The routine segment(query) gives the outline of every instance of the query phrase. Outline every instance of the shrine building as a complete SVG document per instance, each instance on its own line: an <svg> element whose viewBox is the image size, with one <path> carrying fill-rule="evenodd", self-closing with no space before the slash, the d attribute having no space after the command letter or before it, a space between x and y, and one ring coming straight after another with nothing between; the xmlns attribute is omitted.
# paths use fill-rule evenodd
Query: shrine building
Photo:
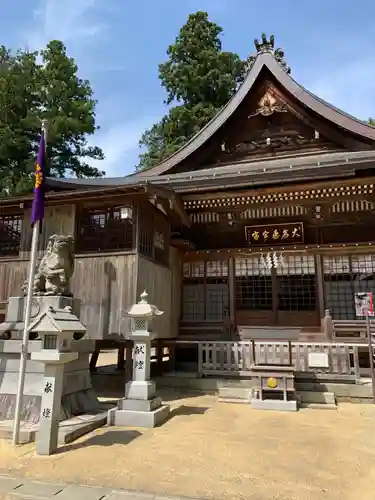
<svg viewBox="0 0 375 500"><path fill-rule="evenodd" d="M74 234L75 240L75 272L72 289L83 305L81 320L87 326L90 337L99 341L111 339L115 341L127 334L130 325L125 313L145 288L151 301L164 311L156 328L162 338L198 341L237 340L259 338L306 341L327 340L321 325L327 309L334 319L355 320L354 293L375 291L375 175L375 128L324 101L296 82L277 61L269 43L259 45L257 57L238 91L210 122L172 156L148 170L124 177L89 179L47 179L46 212L40 249L42 254L49 236L54 233ZM26 274L30 252L31 231L29 221L32 196L0 199L0 308L11 295L19 295Z"/></svg>

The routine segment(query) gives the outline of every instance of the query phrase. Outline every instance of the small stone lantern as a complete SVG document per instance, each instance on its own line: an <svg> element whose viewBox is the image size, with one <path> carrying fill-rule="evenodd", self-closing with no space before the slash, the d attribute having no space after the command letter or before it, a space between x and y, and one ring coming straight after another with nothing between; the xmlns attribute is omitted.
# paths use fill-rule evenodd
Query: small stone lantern
<svg viewBox="0 0 375 500"><path fill-rule="evenodd" d="M69 351L73 338L77 339L82 337L87 330L73 313L72 308L68 306L63 309L58 309L48 306L34 319L29 328L29 332L36 334L41 338L41 351L31 352L31 360L44 363L44 389L42 397L40 420L36 441L36 452L40 455L51 455L57 448L59 422L63 384L64 364L74 361L78 358L78 353Z"/></svg>
<svg viewBox="0 0 375 500"><path fill-rule="evenodd" d="M51 306L49 306L37 316L31 324L29 329L29 333L36 334L40 337L42 342L41 351L31 354L35 360L47 363L65 363L73 360L77 358L77 354L69 352L73 340L79 340L86 333L86 328L73 313L72 308L68 306L63 309L56 309Z"/></svg>
<svg viewBox="0 0 375 500"><path fill-rule="evenodd" d="M145 290L141 295L141 300L130 308L127 314L132 320L132 332L130 338L134 341L133 354L133 375L132 380L127 383L125 387L125 398L119 401L118 407L109 411L108 420L108 424L123 426L127 425L139 427L154 427L165 421L169 414L169 405L162 405L161 399L155 396L155 382L150 380L150 372L152 341L157 335L151 331L152 319L165 313L159 310L155 305L152 305L147 302L148 295Z"/></svg>

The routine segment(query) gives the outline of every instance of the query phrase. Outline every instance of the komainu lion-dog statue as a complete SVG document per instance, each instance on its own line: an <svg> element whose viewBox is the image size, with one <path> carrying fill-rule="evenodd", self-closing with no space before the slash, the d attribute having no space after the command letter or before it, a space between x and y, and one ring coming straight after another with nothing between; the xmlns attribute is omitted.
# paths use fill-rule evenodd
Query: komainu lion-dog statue
<svg viewBox="0 0 375 500"><path fill-rule="evenodd" d="M67 296L71 296L69 283L74 271L74 240L72 236L60 235L54 235L50 236L45 254L40 262L38 269L35 275L33 286L33 295ZM27 292L27 282L25 282L23 288L25 295Z"/></svg>

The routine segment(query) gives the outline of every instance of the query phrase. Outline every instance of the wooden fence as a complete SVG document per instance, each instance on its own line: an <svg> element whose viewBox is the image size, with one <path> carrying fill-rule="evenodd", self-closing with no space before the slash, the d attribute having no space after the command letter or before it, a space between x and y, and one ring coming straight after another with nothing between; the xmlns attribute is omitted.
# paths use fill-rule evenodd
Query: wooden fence
<svg viewBox="0 0 375 500"><path fill-rule="evenodd" d="M364 348L363 344L312 343L278 342L250 341L231 342L217 341L219 342L198 342L198 370L201 375L231 375L246 376L250 371L253 364L265 364L269 365L282 364L287 365L291 363L295 368L296 372L322 373L337 376L351 376L355 378L360 378L360 372L358 350ZM328 366L322 367L311 366L309 359L310 353L326 353L328 360Z"/></svg>

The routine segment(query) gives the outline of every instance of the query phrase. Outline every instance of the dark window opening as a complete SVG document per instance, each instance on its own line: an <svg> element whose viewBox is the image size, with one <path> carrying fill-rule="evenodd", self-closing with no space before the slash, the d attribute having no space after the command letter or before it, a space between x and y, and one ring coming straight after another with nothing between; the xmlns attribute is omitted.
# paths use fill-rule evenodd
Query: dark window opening
<svg viewBox="0 0 375 500"><path fill-rule="evenodd" d="M8 215L4 216L0 216L0 256L16 256L19 254L21 237L23 216L21 215Z"/></svg>
<svg viewBox="0 0 375 500"><path fill-rule="evenodd" d="M279 282L279 296L278 309L281 311L312 311L316 310L316 280L314 275L296 275L294 276L283 276L278 278Z"/></svg>
<svg viewBox="0 0 375 500"><path fill-rule="evenodd" d="M208 262L202 262L184 263L184 270L183 292L182 303L182 320L185 322L219 322L223 321L228 312L229 302L228 273L228 261L210 261Z"/></svg>
<svg viewBox="0 0 375 500"><path fill-rule="evenodd" d="M134 244L132 212L131 207L110 207L112 208L94 209L89 209L81 212L78 223L78 231L76 245L76 252L85 252L108 251L125 250L129 251L133 249Z"/></svg>
<svg viewBox="0 0 375 500"><path fill-rule="evenodd" d="M325 307L330 310L331 315L333 319L345 319L350 320L359 319L356 315L354 298L356 293L365 292L372 292L375 297L375 255L351 255L327 256L323 257L324 271Z"/></svg>
<svg viewBox="0 0 375 500"><path fill-rule="evenodd" d="M272 294L272 280L271 276L236 276L236 308L246 310L272 310L273 305Z"/></svg>

